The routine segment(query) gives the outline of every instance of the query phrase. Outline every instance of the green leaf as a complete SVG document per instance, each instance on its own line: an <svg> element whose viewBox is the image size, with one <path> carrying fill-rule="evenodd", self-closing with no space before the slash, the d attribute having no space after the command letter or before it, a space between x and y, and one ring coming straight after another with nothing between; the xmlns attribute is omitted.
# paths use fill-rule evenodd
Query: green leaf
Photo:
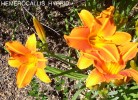
<svg viewBox="0 0 138 100"><path fill-rule="evenodd" d="M66 77L79 80L86 79L87 77L87 75L75 72L77 68L76 68L69 70L66 71L55 68L48 66L46 68L46 72L48 72L56 75L53 77L62 76L60 75L65 76L66 76Z"/></svg>
<svg viewBox="0 0 138 100"><path fill-rule="evenodd" d="M134 86L130 88L130 90L134 90L138 89L138 86Z"/></svg>
<svg viewBox="0 0 138 100"><path fill-rule="evenodd" d="M132 93L128 94L134 98L138 98L138 94Z"/></svg>
<svg viewBox="0 0 138 100"><path fill-rule="evenodd" d="M119 92L117 91L112 91L107 94L112 96L117 94Z"/></svg>
<svg viewBox="0 0 138 100"><path fill-rule="evenodd" d="M135 32L138 37L138 19L135 23L135 29L136 31Z"/></svg>
<svg viewBox="0 0 138 100"><path fill-rule="evenodd" d="M77 98L81 92L85 89L85 86L82 86L74 95L72 98L72 100L77 100Z"/></svg>

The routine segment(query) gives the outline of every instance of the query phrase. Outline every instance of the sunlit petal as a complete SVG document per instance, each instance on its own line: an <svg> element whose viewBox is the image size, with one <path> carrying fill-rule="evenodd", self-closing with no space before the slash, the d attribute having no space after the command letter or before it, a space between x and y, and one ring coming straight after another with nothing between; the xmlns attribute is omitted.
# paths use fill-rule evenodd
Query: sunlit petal
<svg viewBox="0 0 138 100"><path fill-rule="evenodd" d="M87 57L82 53L81 52L77 65L79 69L85 69L89 67L89 66L93 64L93 59L90 59Z"/></svg>
<svg viewBox="0 0 138 100"><path fill-rule="evenodd" d="M125 65L121 65L117 62L105 62L102 64L102 68L104 71L105 72L109 74L116 74L121 71L119 70L122 70L122 67L123 69Z"/></svg>
<svg viewBox="0 0 138 100"><path fill-rule="evenodd" d="M97 34L99 35L97 36L101 36L106 37L111 36L115 33L116 29L116 25L115 27L113 20L110 18L103 18L105 19L100 19L102 23L103 20L104 24L102 24L102 26Z"/></svg>
<svg viewBox="0 0 138 100"><path fill-rule="evenodd" d="M44 69L46 66L47 60L41 52L36 52L35 54L38 59L38 64L36 65L40 68Z"/></svg>
<svg viewBox="0 0 138 100"><path fill-rule="evenodd" d="M103 74L101 73L96 69L94 69L94 71L93 69L86 80L86 87L90 87L100 83L102 82L106 82L104 81L106 80Z"/></svg>
<svg viewBox="0 0 138 100"><path fill-rule="evenodd" d="M16 77L17 77L17 84L18 88L20 88L24 87L29 84L32 79L34 74L35 74L37 67L36 68L35 63L31 63L27 64L24 64L19 67Z"/></svg>
<svg viewBox="0 0 138 100"><path fill-rule="evenodd" d="M123 32L116 32L114 35L107 38L105 37L106 40L109 40L113 43L117 45L122 45L128 42L130 42L131 38L131 35L129 33Z"/></svg>
<svg viewBox="0 0 138 100"><path fill-rule="evenodd" d="M12 54L15 53L24 55L31 52L30 51L30 50L23 46L20 42L16 41L10 41L12 42L7 42L5 45L6 49Z"/></svg>
<svg viewBox="0 0 138 100"><path fill-rule="evenodd" d="M86 81L86 87L90 87L97 84L104 82L107 82L108 83L112 81L112 80L119 79L119 80L123 78L123 76L119 74L106 74L100 73L97 69L93 69L95 70L92 70L88 77Z"/></svg>
<svg viewBox="0 0 138 100"><path fill-rule="evenodd" d="M22 63L20 60L15 59L12 57L10 57L8 61L8 64L12 67L18 68Z"/></svg>
<svg viewBox="0 0 138 100"><path fill-rule="evenodd" d="M78 27L80 28L75 28L72 30L70 35L69 36L65 35L64 36L64 37L66 41L69 46L79 50L86 50L91 49L91 44L89 42L89 37L88 39L90 32L90 30L86 27Z"/></svg>
<svg viewBox="0 0 138 100"><path fill-rule="evenodd" d="M95 21L93 16L89 11L85 10L81 10L81 13L80 11L79 16L84 25L85 26L89 26L87 27L91 28Z"/></svg>
<svg viewBox="0 0 138 100"><path fill-rule="evenodd" d="M50 83L51 81L49 77L45 72L45 70L41 68L37 68L36 75L40 80L46 83Z"/></svg>
<svg viewBox="0 0 138 100"><path fill-rule="evenodd" d="M90 51L89 52L87 51L87 53L84 52L80 52L81 55L78 62L78 66L82 66L82 69L84 67L83 65L87 65L87 67L88 67L93 64L95 68L96 67L99 70L99 72L104 73L103 70L101 66L103 65L104 62L101 59L97 51ZM91 61L89 63L86 63L86 64L82 64L83 62L81 61L84 56L85 59L82 60L85 60L86 62ZM82 58L81 58L82 57ZM81 64L82 64L82 65ZM85 67L86 67L86 66Z"/></svg>
<svg viewBox="0 0 138 100"><path fill-rule="evenodd" d="M134 69L129 68L131 69L126 69L120 72L120 74L124 76L125 78L125 76L133 78L138 84L138 71L137 71Z"/></svg>
<svg viewBox="0 0 138 100"><path fill-rule="evenodd" d="M98 36L100 36L107 37L113 35L115 33L116 27L114 24L113 18L112 13L113 15L114 8L115 7L111 6L105 10L101 12L100 17L99 15L96 19L98 20L96 21L102 24L102 25L98 33L97 32Z"/></svg>
<svg viewBox="0 0 138 100"><path fill-rule="evenodd" d="M15 54L10 57L16 60L17 60L22 63L22 64L27 62L29 59L27 56L19 54Z"/></svg>
<svg viewBox="0 0 138 100"><path fill-rule="evenodd" d="M99 48L97 48L99 52L100 55L99 56L105 61L112 61L117 62L119 59L119 54L117 48L114 44L107 44L103 45L97 47Z"/></svg>
<svg viewBox="0 0 138 100"><path fill-rule="evenodd" d="M137 48L138 44L136 43L130 42L124 45L119 47L120 53L122 55L122 59L125 61L126 61L130 60L136 56L137 52Z"/></svg>
<svg viewBox="0 0 138 100"><path fill-rule="evenodd" d="M87 27L76 27L71 31L70 36L73 37L81 37L88 38L90 34L90 29Z"/></svg>
<svg viewBox="0 0 138 100"><path fill-rule="evenodd" d="M35 34L33 34L29 36L26 42L26 45L25 45L30 51L35 52L36 52L36 39Z"/></svg>

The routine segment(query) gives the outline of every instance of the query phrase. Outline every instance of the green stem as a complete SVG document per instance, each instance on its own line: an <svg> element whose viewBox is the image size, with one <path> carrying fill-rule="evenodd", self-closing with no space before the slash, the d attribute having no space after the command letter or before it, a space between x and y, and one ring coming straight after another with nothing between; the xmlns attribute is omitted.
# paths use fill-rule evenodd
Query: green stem
<svg viewBox="0 0 138 100"><path fill-rule="evenodd" d="M61 58L57 55L55 55L55 54L50 52L50 51L47 50L46 53L47 51L48 55L60 60L63 62L72 66L75 66L76 68L76 65L65 60Z"/></svg>
<svg viewBox="0 0 138 100"><path fill-rule="evenodd" d="M46 72L52 73L53 74L57 74L53 76L54 78L58 76L62 76L60 75L68 77L69 78L80 80L84 79L88 76L87 75L75 72L77 69L78 68L76 68L69 70L66 71L55 68L48 66L46 68Z"/></svg>
<svg viewBox="0 0 138 100"><path fill-rule="evenodd" d="M47 43L43 43L42 47L46 47L42 50L42 52L46 52L49 53L45 55L47 56L51 56L57 59L58 59L63 62L72 66L75 66L76 68L76 65L67 61L63 59L57 55L56 55L48 50L48 48Z"/></svg>
<svg viewBox="0 0 138 100"><path fill-rule="evenodd" d="M64 75L65 74L71 73L72 72L76 72L74 71L78 68L75 68L65 71L62 72L53 76L53 78Z"/></svg>
<svg viewBox="0 0 138 100"><path fill-rule="evenodd" d="M73 96L71 100L77 100L77 98L82 91L87 87L83 85Z"/></svg>

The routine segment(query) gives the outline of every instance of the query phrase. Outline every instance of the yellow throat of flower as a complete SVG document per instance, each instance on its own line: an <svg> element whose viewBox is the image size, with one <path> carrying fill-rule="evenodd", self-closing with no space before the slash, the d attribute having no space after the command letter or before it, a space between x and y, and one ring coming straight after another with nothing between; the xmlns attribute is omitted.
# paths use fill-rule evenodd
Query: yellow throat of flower
<svg viewBox="0 0 138 100"><path fill-rule="evenodd" d="M105 65L104 64L102 69L107 73L110 74L116 74L121 71L122 67L123 66L115 62L107 62Z"/></svg>
<svg viewBox="0 0 138 100"><path fill-rule="evenodd" d="M106 42L106 41L102 36L98 36L94 37L93 36L89 38L89 40L92 45L99 46Z"/></svg>
<svg viewBox="0 0 138 100"><path fill-rule="evenodd" d="M32 54L28 54L26 55L27 59L27 63L34 63L38 62L38 60L36 56Z"/></svg>

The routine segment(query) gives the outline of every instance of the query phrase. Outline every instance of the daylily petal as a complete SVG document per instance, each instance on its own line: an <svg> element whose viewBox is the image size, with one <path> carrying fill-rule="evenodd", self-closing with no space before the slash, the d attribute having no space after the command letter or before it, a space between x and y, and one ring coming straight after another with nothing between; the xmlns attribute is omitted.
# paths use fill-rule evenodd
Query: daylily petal
<svg viewBox="0 0 138 100"><path fill-rule="evenodd" d="M36 52L36 39L35 34L33 34L29 36L26 42L26 45L25 45L30 51L35 52Z"/></svg>
<svg viewBox="0 0 138 100"><path fill-rule="evenodd" d="M106 74L104 75L106 80L104 80L108 83L116 79L120 80L121 78L122 80L123 76L119 74Z"/></svg>
<svg viewBox="0 0 138 100"><path fill-rule="evenodd" d="M119 70L122 70L122 67L123 69L125 65L120 65L119 63L113 62L106 62L101 65L103 70L105 70L103 71L109 74L116 74L121 71Z"/></svg>
<svg viewBox="0 0 138 100"><path fill-rule="evenodd" d="M37 19L33 16L33 20L34 26L36 30L38 36L43 43L47 42L46 41L45 31L43 27Z"/></svg>
<svg viewBox="0 0 138 100"><path fill-rule="evenodd" d="M120 72L120 74L124 76L131 77L138 83L138 71L135 70L130 68L131 69L126 69Z"/></svg>
<svg viewBox="0 0 138 100"><path fill-rule="evenodd" d="M130 42L131 38L131 35L129 33L123 32L116 32L114 35L107 38L105 37L106 40L109 40L113 43L117 45L122 45L128 42Z"/></svg>
<svg viewBox="0 0 138 100"><path fill-rule="evenodd" d="M11 53L11 55L15 53L24 55L31 52L30 51L30 50L23 46L20 42L16 41L12 41L10 42L6 42L5 46L7 50Z"/></svg>
<svg viewBox="0 0 138 100"><path fill-rule="evenodd" d="M79 16L84 25L85 26L89 26L87 27L91 28L95 21L93 16L89 11L85 10L81 10L81 13L80 11Z"/></svg>
<svg viewBox="0 0 138 100"><path fill-rule="evenodd" d="M98 71L97 69L93 69L86 80L86 87L90 87L100 83L103 82L105 82L105 78L103 74Z"/></svg>
<svg viewBox="0 0 138 100"><path fill-rule="evenodd" d="M18 88L20 88L24 87L29 84L32 79L34 74L35 74L37 67L36 68L35 63L30 63L32 64L24 64L20 66L16 76L17 78L17 84Z"/></svg>
<svg viewBox="0 0 138 100"><path fill-rule="evenodd" d="M108 7L105 11L104 9L100 14L101 15L97 17L99 17L108 18L106 17L111 17L113 14L114 10L114 6L112 6Z"/></svg>
<svg viewBox="0 0 138 100"><path fill-rule="evenodd" d="M90 36L88 37L96 37L98 34L100 27L101 29L102 24L100 22L99 23L97 19L95 23L90 30Z"/></svg>
<svg viewBox="0 0 138 100"><path fill-rule="evenodd" d="M119 46L120 53L122 56L123 61L125 61L125 62L129 60L130 60L136 56L137 52L137 48L138 44L136 43L130 42L122 46Z"/></svg>
<svg viewBox="0 0 138 100"><path fill-rule="evenodd" d="M95 70L92 70L88 77L86 81L86 87L90 87L94 85L98 84L102 82L107 82L108 83L112 81L113 80L117 79L121 79L124 77L122 75L118 74L106 74L100 73L97 69L93 69Z"/></svg>
<svg viewBox="0 0 138 100"><path fill-rule="evenodd" d="M19 61L20 60L15 59L12 57L10 57L8 61L8 64L12 67L19 68L19 66L23 63Z"/></svg>
<svg viewBox="0 0 138 100"><path fill-rule="evenodd" d="M105 61L112 61L117 62L119 59L119 54L117 48L114 44L102 44L104 45L97 46L97 48L99 52L100 55L99 56Z"/></svg>
<svg viewBox="0 0 138 100"><path fill-rule="evenodd" d="M102 61L98 60L99 61L95 60L94 61L93 65L100 73L105 74L106 74L106 73L103 68L103 66L104 62L101 60Z"/></svg>
<svg viewBox="0 0 138 100"><path fill-rule="evenodd" d="M102 61L96 61L95 59L94 64L94 65L98 70L99 72L104 74L105 75L107 74L107 76L116 75L119 74L117 73L121 71L120 70L124 69L125 65L125 64L117 62L109 61L105 62L107 61L100 60ZM105 77L106 77L106 76L105 76Z"/></svg>
<svg viewBox="0 0 138 100"><path fill-rule="evenodd" d="M11 58L17 60L23 64L24 63L28 62L29 58L25 55L17 54L15 54L11 56Z"/></svg>
<svg viewBox="0 0 138 100"><path fill-rule="evenodd" d="M79 50L85 50L83 51L90 49L91 49L91 44L89 42L89 37L88 39L90 32L90 30L86 27L77 27L79 28L75 28L70 32L72 33L68 36L64 35L64 37L66 41L69 46Z"/></svg>
<svg viewBox="0 0 138 100"><path fill-rule="evenodd" d="M80 69L83 69L88 67L93 64L95 68L96 67L97 68L99 72L104 73L102 68L101 65L103 65L104 62L102 61L98 53L98 51L90 51L88 52L87 50L87 53L83 52L80 52L80 54L81 54L78 62L77 65Z"/></svg>
<svg viewBox="0 0 138 100"><path fill-rule="evenodd" d="M46 83L50 83L51 81L48 75L46 74L44 69L38 68L37 67L36 75L40 80Z"/></svg>
<svg viewBox="0 0 138 100"><path fill-rule="evenodd" d="M112 13L113 15L114 8L115 7L111 6L105 10L101 12L100 17L99 15L96 19L98 20L96 21L102 24L102 25L98 33L97 32L98 36L100 36L107 37L113 35L115 33L116 27L114 24L113 18Z"/></svg>
<svg viewBox="0 0 138 100"><path fill-rule="evenodd" d="M82 53L80 53L80 56L78 61L77 66L79 69L85 69L89 67L89 66L93 64L93 60L88 58L89 57L87 57Z"/></svg>
<svg viewBox="0 0 138 100"><path fill-rule="evenodd" d="M116 26L114 24L113 19L109 18L102 18L104 19L100 18L102 19L97 19L101 21L101 22L105 22L102 24L102 26L97 34L99 36L101 36L106 37L111 36L115 33L116 29Z"/></svg>
<svg viewBox="0 0 138 100"><path fill-rule="evenodd" d="M46 66L46 64L47 60L41 52L36 52L36 54L35 54L38 59L38 64L36 65L40 68L44 69Z"/></svg>

